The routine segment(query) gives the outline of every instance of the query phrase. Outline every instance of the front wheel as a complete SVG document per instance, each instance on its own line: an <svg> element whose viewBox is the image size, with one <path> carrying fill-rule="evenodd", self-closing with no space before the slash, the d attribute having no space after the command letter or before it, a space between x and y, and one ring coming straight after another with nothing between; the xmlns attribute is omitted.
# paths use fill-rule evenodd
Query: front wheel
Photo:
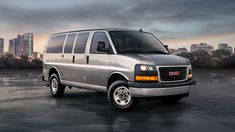
<svg viewBox="0 0 235 132"><path fill-rule="evenodd" d="M124 111L129 111L134 109L138 104L139 100L138 98L134 98L132 97L129 89L127 85L127 82L125 81L119 80L121 81L117 81L113 83L112 83L108 90L108 99L110 103L113 107L115 110Z"/></svg>
<svg viewBox="0 0 235 132"><path fill-rule="evenodd" d="M65 88L65 86L64 85L60 83L60 80L57 74L52 74L50 78L50 92L53 97L59 97L63 96Z"/></svg>

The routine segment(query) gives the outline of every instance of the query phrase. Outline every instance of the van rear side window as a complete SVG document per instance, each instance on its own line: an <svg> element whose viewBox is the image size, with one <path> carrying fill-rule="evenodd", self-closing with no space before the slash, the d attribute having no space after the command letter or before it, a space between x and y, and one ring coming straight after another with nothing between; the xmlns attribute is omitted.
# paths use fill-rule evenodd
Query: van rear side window
<svg viewBox="0 0 235 132"><path fill-rule="evenodd" d="M74 53L79 53L77 54L81 53L85 53L86 44L89 36L89 33L79 33L77 38L75 46Z"/></svg>
<svg viewBox="0 0 235 132"><path fill-rule="evenodd" d="M67 35L60 35L58 36L52 36L49 41L47 45L46 53L62 53L63 46L66 36Z"/></svg>
<svg viewBox="0 0 235 132"><path fill-rule="evenodd" d="M76 37L76 34L69 34L66 41L64 51L64 53L72 53L73 47L74 42Z"/></svg>

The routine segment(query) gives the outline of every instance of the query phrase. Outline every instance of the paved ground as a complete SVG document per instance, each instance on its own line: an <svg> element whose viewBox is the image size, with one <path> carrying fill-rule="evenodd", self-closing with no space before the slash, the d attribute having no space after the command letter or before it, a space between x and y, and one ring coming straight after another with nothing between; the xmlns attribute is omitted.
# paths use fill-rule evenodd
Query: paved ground
<svg viewBox="0 0 235 132"><path fill-rule="evenodd" d="M6 71L0 71L0 131L41 131L45 132L56 131L97 131L106 132L115 131L119 132L130 131L139 131L143 132L151 131L188 132L188 131L195 132L203 131L224 132L234 131L235 127L235 70L194 70L194 76L196 79L198 84L189 97L184 99L178 105L165 105L157 100L143 100L134 112L117 112L112 110L106 98L106 94L100 94L96 92L77 89L67 90L65 96L60 99L55 99L49 96L49 90L40 79L41 79L41 71Z"/></svg>

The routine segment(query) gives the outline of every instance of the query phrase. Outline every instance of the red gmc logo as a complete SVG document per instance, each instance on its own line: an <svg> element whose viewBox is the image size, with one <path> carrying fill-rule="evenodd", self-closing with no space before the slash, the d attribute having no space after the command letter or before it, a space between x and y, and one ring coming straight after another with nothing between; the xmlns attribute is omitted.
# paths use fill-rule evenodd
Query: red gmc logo
<svg viewBox="0 0 235 132"><path fill-rule="evenodd" d="M172 71L174 72L169 72L169 76L179 76L180 74L180 72L178 71Z"/></svg>

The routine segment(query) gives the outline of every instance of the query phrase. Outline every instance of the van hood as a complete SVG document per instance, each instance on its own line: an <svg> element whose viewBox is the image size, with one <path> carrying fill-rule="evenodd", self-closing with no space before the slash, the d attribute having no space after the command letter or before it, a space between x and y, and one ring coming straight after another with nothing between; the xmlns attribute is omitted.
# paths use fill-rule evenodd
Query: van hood
<svg viewBox="0 0 235 132"><path fill-rule="evenodd" d="M170 65L189 65L190 63L191 62L187 59L179 56L167 54L127 54L125 55L139 60L140 60L142 64L152 64L161 66Z"/></svg>

